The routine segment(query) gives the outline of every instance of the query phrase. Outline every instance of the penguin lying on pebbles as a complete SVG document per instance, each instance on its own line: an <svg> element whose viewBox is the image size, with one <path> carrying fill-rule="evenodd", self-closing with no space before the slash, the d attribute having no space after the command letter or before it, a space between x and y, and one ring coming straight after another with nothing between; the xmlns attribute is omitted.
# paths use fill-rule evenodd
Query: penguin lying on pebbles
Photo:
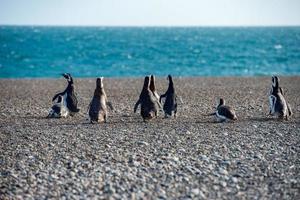
<svg viewBox="0 0 300 200"><path fill-rule="evenodd" d="M174 116L176 119L177 111L177 96L175 92L175 87L174 89L173 81L171 75L168 75L169 85L167 90L166 93L160 96L159 101L161 103L162 98L166 98L163 107L163 109L165 113L165 118L166 118L173 115L172 114L174 111Z"/></svg>
<svg viewBox="0 0 300 200"><path fill-rule="evenodd" d="M96 79L96 89L95 89L93 98L89 106L89 113L90 121L91 123L96 122L107 122L107 106L109 106L112 111L113 109L112 105L111 103L107 101L107 97L104 89L103 82L103 77L101 77Z"/></svg>
<svg viewBox="0 0 300 200"><path fill-rule="evenodd" d="M134 112L135 114L138 107L140 103L141 105L141 115L144 121L152 119L156 117L157 117L158 107L157 101L155 96L154 96L152 92L149 88L150 83L150 79L149 76L146 76L144 80L144 83L143 88L138 100L135 105L134 108Z"/></svg>
<svg viewBox="0 0 300 200"><path fill-rule="evenodd" d="M270 108L269 115L274 115L280 119L283 119L288 120L288 117L292 115L292 112L290 107L284 97L283 90L280 86L279 88L279 79L277 76L273 76L272 79L272 86L270 92L269 98Z"/></svg>
<svg viewBox="0 0 300 200"><path fill-rule="evenodd" d="M66 89L62 92L55 95L52 100L53 101L59 97L57 96L62 96L63 98L64 104L67 108L71 116L75 115L74 114L79 112L79 110L77 106L78 103L76 95L74 89L74 84L72 76L68 73L62 74L62 76L68 81L68 85Z"/></svg>
<svg viewBox="0 0 300 200"><path fill-rule="evenodd" d="M57 98L57 102L54 104L49 112L48 116L46 117L51 118L56 118L67 117L69 113L68 114L68 110L64 104L63 96L59 95Z"/></svg>
<svg viewBox="0 0 300 200"><path fill-rule="evenodd" d="M237 116L236 116L235 112L232 107L228 106L225 105L225 100L221 98L220 97L218 105L215 112L208 115L212 115L216 116L217 121L220 122L224 122L233 120L237 120Z"/></svg>

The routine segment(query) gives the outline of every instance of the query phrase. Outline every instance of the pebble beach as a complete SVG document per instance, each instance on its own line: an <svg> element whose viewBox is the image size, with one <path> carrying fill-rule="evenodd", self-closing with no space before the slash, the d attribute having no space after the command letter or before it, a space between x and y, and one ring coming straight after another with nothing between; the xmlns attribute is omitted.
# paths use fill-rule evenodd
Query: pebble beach
<svg viewBox="0 0 300 200"><path fill-rule="evenodd" d="M290 77L280 77L280 85L284 90L287 101L292 106L293 116L287 121L279 121L267 115L269 107L268 96L271 85L271 77L233 78L182 78L174 77L174 83L177 94L182 100L178 106L178 118L164 119L161 111L158 118L144 123L139 113L133 113L133 108L139 96L143 83L143 78L104 78L104 85L108 100L112 102L114 109L108 113L108 123L90 124L86 113L95 88L95 79L74 79L79 103L80 113L72 117L57 119L46 119L48 112L52 105L51 99L56 93L64 90L67 84L63 78L57 79L0 79L0 199L167 199L300 199L300 76ZM232 123L215 123L214 117L204 115L213 112L219 97L225 98L227 104L235 109L238 120ZM156 78L157 93L162 94L167 90L168 82L165 78Z"/></svg>

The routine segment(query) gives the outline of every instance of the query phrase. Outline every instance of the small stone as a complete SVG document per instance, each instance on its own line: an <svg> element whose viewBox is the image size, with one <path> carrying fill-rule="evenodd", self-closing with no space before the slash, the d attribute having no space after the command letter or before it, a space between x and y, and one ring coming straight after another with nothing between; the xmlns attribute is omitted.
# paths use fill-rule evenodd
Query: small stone
<svg viewBox="0 0 300 200"><path fill-rule="evenodd" d="M219 171L219 173L224 175L228 175L228 173L226 169L220 168Z"/></svg>
<svg viewBox="0 0 300 200"><path fill-rule="evenodd" d="M201 191L197 188L194 188L194 190L193 188L191 192L195 195L199 195Z"/></svg>
<svg viewBox="0 0 300 200"><path fill-rule="evenodd" d="M226 187L227 185L228 184L224 181L221 181L220 184L222 187Z"/></svg>
<svg viewBox="0 0 300 200"><path fill-rule="evenodd" d="M238 181L239 180L235 177L232 177L231 179L233 183L237 183Z"/></svg>
<svg viewBox="0 0 300 200"><path fill-rule="evenodd" d="M178 162L179 160L179 158L175 156L170 158L173 162Z"/></svg>
<svg viewBox="0 0 300 200"><path fill-rule="evenodd" d="M204 161L209 162L209 159L206 155L202 155L201 154L200 159Z"/></svg>
<svg viewBox="0 0 300 200"><path fill-rule="evenodd" d="M140 145L149 146L149 143L142 141L138 141L137 144Z"/></svg>

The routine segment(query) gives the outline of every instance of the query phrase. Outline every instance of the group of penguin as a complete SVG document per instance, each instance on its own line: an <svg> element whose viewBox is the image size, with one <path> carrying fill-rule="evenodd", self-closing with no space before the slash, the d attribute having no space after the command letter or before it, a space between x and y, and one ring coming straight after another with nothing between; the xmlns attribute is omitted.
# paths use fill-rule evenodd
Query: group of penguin
<svg viewBox="0 0 300 200"><path fill-rule="evenodd" d="M156 91L154 75L145 76L143 87L138 100L134 107L134 112L135 114L139 106L141 107L140 112L144 122L157 117L160 110L163 109L166 118L174 116L176 119L177 115L177 101L178 97L175 91L173 80L171 75L168 75L169 86L167 90L164 94L159 96ZM49 112L47 118L58 118L72 116L80 111L78 107L78 102L74 88L74 84L72 76L69 73L61 74L68 82L67 88L62 92L55 95L52 100L54 103ZM112 105L108 100L104 88L103 81L103 77L101 77L96 79L96 88L92 99L88 107L88 113L90 122L93 123L107 122L107 108L114 109ZM279 119L283 119L287 120L292 114L291 109L284 96L283 89L279 85L279 78L276 76L272 76L272 84L269 96L269 115L275 116ZM221 97L214 113L208 114L215 116L218 122L234 121L238 119L235 112L232 107L225 105L225 100ZM162 99L165 98L164 104L162 107Z"/></svg>

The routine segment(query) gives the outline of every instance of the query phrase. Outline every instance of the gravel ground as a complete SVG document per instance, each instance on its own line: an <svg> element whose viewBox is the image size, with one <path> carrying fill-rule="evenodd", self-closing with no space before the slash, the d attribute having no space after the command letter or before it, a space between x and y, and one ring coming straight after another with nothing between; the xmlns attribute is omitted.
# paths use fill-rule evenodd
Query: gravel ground
<svg viewBox="0 0 300 200"><path fill-rule="evenodd" d="M95 86L95 79L76 79L75 83L79 99L80 114L66 119L45 119L51 106L51 99L55 93L64 89L66 85L65 79L0 80L1 97L0 102L0 165L1 169L0 186L0 199L44 199L48 198L63 199L111 198L116 199L263 199L300 199L300 77L281 77L281 86L285 89L287 100L291 104L294 114L289 121L278 121L266 116L268 109L268 94L272 78L175 78L174 80L178 95L182 97L183 103L179 104L179 115L177 119L163 119L163 113L156 119L147 123L143 123L141 116L133 113L133 107L138 98L144 79L104 79L107 96L116 109L109 112L108 124L89 124L86 115L87 107L92 97ZM203 114L212 112L218 97L224 97L228 105L234 106L239 120L233 123L215 123L212 117L203 116ZM157 87L160 94L164 93L168 84L166 79L157 79Z"/></svg>

